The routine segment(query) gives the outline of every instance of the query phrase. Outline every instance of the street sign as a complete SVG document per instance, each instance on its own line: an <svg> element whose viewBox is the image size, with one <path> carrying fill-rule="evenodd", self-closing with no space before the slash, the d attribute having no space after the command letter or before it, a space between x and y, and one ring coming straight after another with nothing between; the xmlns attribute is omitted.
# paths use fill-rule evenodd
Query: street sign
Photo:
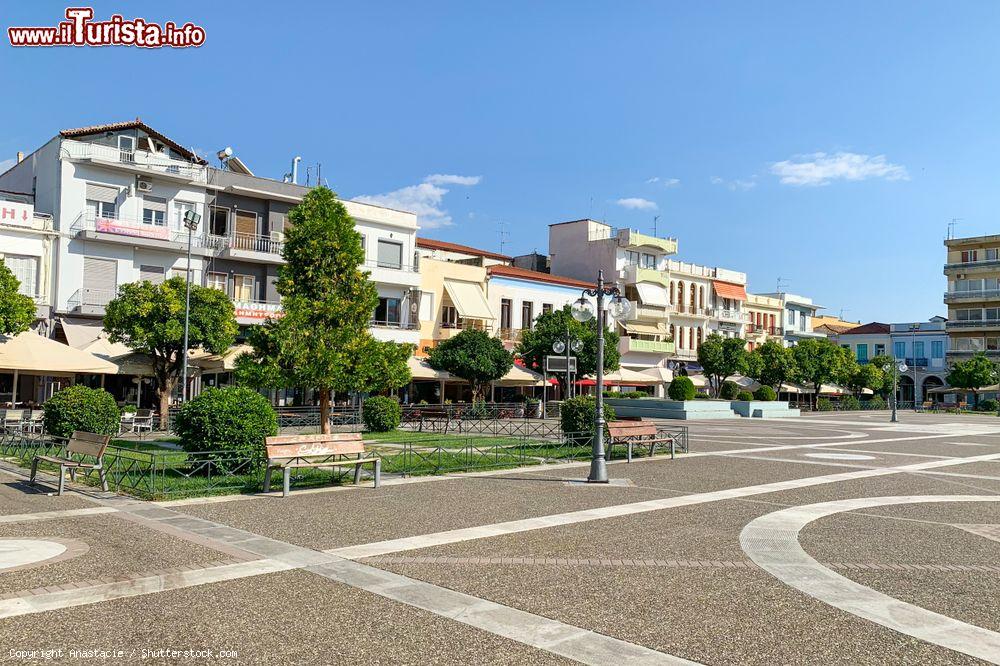
<svg viewBox="0 0 1000 666"><path fill-rule="evenodd" d="M566 372L566 366L567 358L564 356L559 356L547 355L545 358L545 370L548 372ZM570 372L577 372L577 361L576 357L572 356L569 359L569 364Z"/></svg>

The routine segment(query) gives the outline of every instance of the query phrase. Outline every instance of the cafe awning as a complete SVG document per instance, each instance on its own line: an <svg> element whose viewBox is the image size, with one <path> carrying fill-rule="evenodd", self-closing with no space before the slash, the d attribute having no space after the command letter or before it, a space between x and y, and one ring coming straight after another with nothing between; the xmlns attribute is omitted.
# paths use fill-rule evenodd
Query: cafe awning
<svg viewBox="0 0 1000 666"><path fill-rule="evenodd" d="M713 287L716 293L719 297L742 301L747 301L747 294L744 286L739 284L720 281L713 281Z"/></svg>
<svg viewBox="0 0 1000 666"><path fill-rule="evenodd" d="M58 320L69 346L79 349L85 349L87 346L106 334L103 328L103 323L99 320L75 319L64 317Z"/></svg>
<svg viewBox="0 0 1000 666"><path fill-rule="evenodd" d="M407 362L413 380L447 380L452 378L451 374L446 371L433 369L425 360L411 356Z"/></svg>
<svg viewBox="0 0 1000 666"><path fill-rule="evenodd" d="M154 376L151 356L147 354L136 352L122 343L112 343L103 335L88 345L82 350L115 364L118 368L118 374L125 375Z"/></svg>
<svg viewBox="0 0 1000 666"><path fill-rule="evenodd" d="M667 307L669 303L666 289L659 285L643 282L639 282L635 285L638 292L640 301L645 305L649 305L661 307Z"/></svg>
<svg viewBox="0 0 1000 666"><path fill-rule="evenodd" d="M43 337L32 331L27 331L13 337L0 336L0 370L13 370L34 375L59 374L118 374L118 366L91 353L77 349L48 338Z"/></svg>
<svg viewBox="0 0 1000 666"><path fill-rule="evenodd" d="M624 326L629 333L643 334L648 335L666 335L666 331L664 327L660 325L635 322L624 322Z"/></svg>
<svg viewBox="0 0 1000 666"><path fill-rule="evenodd" d="M221 354L197 355L193 353L189 360L189 366L193 365L201 368L202 372L206 372L213 373L234 371L236 359L244 353L252 353L254 350L252 346L246 344L236 345L231 347Z"/></svg>
<svg viewBox="0 0 1000 666"><path fill-rule="evenodd" d="M604 383L607 385L652 385L659 384L661 380L655 377L623 367L617 370L604 373ZM587 386L592 386L596 384L596 379L594 375L587 375L585 378L577 382L578 385Z"/></svg>
<svg viewBox="0 0 1000 666"><path fill-rule="evenodd" d="M545 384L544 377L540 374L515 363L509 372L500 379L493 383L497 386L502 386L506 387L515 386L541 386Z"/></svg>
<svg viewBox="0 0 1000 666"><path fill-rule="evenodd" d="M477 283L459 280L445 279L444 284L445 289L455 306L460 317L464 318L486 320L492 320L496 318L489 306L481 285Z"/></svg>

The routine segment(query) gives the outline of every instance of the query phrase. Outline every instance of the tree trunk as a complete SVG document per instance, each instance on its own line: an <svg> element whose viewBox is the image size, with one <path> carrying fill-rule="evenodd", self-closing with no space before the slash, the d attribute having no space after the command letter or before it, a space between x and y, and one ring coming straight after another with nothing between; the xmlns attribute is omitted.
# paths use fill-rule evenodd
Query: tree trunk
<svg viewBox="0 0 1000 666"><path fill-rule="evenodd" d="M158 393L160 407L159 409L160 413L159 418L161 431L167 431L168 427L170 399L176 380L169 379L159 381L157 389Z"/></svg>
<svg viewBox="0 0 1000 666"><path fill-rule="evenodd" d="M330 391L327 389L320 389L320 423L321 433L328 434L331 432L330 419Z"/></svg>

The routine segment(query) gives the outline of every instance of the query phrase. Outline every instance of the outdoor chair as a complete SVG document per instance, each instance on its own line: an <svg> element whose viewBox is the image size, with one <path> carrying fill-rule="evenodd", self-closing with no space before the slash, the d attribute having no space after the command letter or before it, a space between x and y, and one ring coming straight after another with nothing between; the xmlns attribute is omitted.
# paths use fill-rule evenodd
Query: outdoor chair
<svg viewBox="0 0 1000 666"><path fill-rule="evenodd" d="M140 434L144 431L152 433L155 414L152 409L138 409L135 413L133 419L133 431Z"/></svg>
<svg viewBox="0 0 1000 666"><path fill-rule="evenodd" d="M7 432L14 432L19 433L23 432L25 422L23 409L9 409L5 411L3 418L3 430Z"/></svg>
<svg viewBox="0 0 1000 666"><path fill-rule="evenodd" d="M38 409L31 410L30 415L26 424L26 429L30 432L39 434L44 431L44 410Z"/></svg>
<svg viewBox="0 0 1000 666"><path fill-rule="evenodd" d="M135 412L122 412L120 419L119 435L135 432Z"/></svg>

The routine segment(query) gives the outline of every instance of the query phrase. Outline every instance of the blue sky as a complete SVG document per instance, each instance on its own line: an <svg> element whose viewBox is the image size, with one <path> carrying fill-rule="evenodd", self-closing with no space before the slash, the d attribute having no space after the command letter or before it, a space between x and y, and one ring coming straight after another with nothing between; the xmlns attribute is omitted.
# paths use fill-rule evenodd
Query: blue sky
<svg viewBox="0 0 1000 666"><path fill-rule="evenodd" d="M9 95L0 109L0 160L38 146L61 128L139 117L185 145L212 153L228 144L257 174L281 178L296 153L308 164L322 163L324 178L344 197L368 197L418 208L428 235L498 250L500 222L508 233L505 252L546 251L548 223L588 216L650 232L655 214L659 231L679 238L680 259L746 271L752 291L773 291L777 280L852 320L908 321L944 313L943 240L950 219L959 218L958 235L997 234L1000 70L1000 2L558 2L490 3L263 3L94 2L98 20L117 12L154 21L194 21L208 31L204 47L180 51L125 48L2 49L0 83ZM61 18L65 3L5 3L5 25L53 25Z"/></svg>

